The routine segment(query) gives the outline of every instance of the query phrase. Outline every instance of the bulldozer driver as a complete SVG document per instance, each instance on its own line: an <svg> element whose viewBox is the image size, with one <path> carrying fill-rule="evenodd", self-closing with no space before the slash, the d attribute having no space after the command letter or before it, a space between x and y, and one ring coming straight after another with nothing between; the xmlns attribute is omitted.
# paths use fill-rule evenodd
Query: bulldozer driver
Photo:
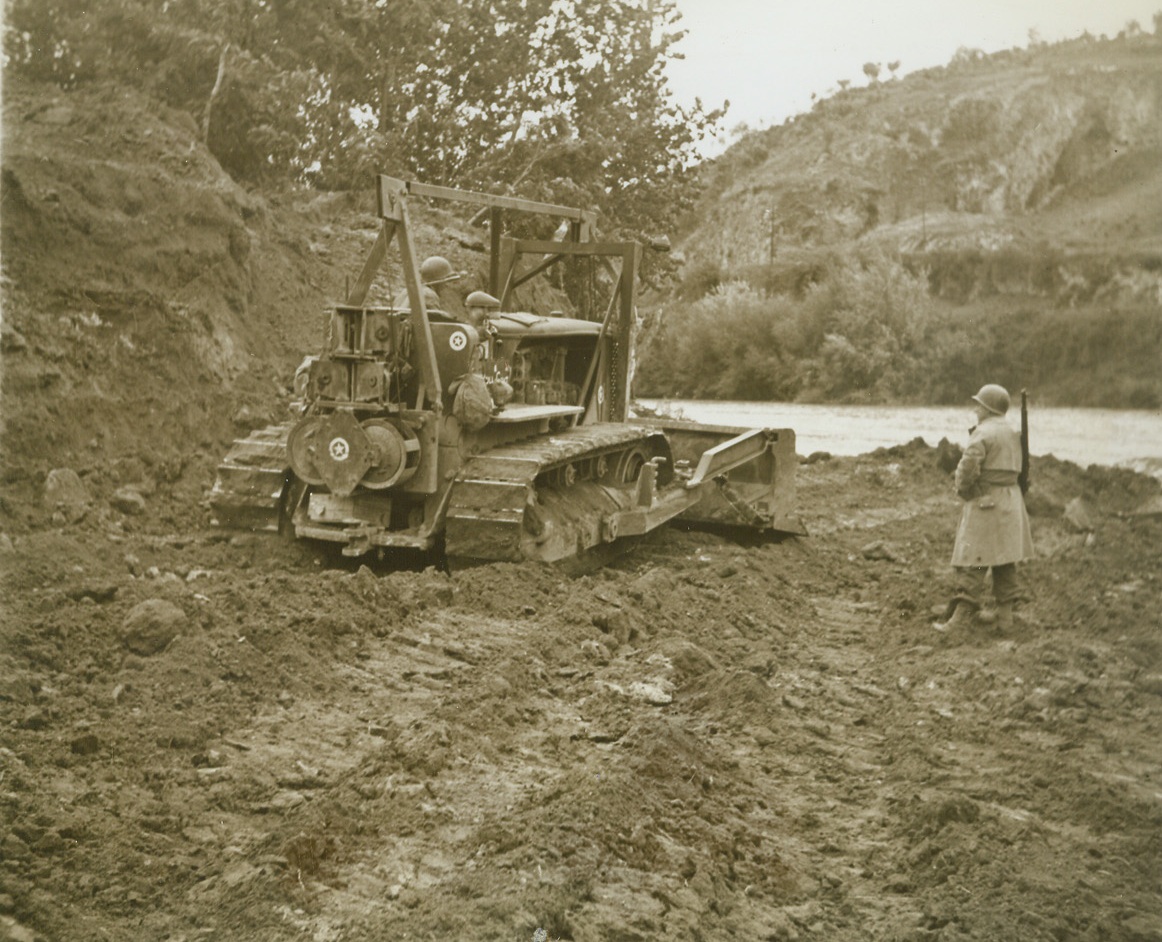
<svg viewBox="0 0 1162 942"><path fill-rule="evenodd" d="M480 330L491 329L489 318L500 309L500 301L486 292L477 290L470 293L465 300L467 311L466 322Z"/></svg>
<svg viewBox="0 0 1162 942"><path fill-rule="evenodd" d="M436 320L465 321L464 305L458 293L451 286L462 277L460 273L455 271L448 259L442 256L431 256L424 259L420 266L420 277L424 298L424 303L431 317ZM398 293L393 300L393 306L402 311L411 308L406 290Z"/></svg>

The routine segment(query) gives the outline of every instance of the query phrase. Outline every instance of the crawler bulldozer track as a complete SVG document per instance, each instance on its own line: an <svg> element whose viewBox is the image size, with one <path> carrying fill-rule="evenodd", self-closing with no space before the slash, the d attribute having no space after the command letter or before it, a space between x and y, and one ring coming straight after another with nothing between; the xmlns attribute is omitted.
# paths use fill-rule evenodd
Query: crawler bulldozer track
<svg viewBox="0 0 1162 942"><path fill-rule="evenodd" d="M650 429L618 424L600 424L569 429L554 435L494 449L465 463L457 476L448 507L445 550L451 566L462 560L534 560L553 562L575 556L591 548L617 539L607 522L610 515L631 505L635 498L634 484L644 466L657 457L669 462L669 447L664 435Z"/></svg>
<svg viewBox="0 0 1162 942"><path fill-rule="evenodd" d="M219 525L241 529L277 531L279 527L284 488L288 471L286 444L293 423L285 423L254 431L247 438L235 440L217 469L216 480L208 498Z"/></svg>

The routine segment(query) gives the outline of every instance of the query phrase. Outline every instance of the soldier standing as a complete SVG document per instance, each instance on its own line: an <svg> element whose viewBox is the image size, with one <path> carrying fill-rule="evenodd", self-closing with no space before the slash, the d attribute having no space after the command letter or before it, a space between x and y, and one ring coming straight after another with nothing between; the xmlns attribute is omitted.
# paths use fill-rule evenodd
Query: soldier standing
<svg viewBox="0 0 1162 942"><path fill-rule="evenodd" d="M972 398L977 425L970 431L970 439L955 472L956 491L964 502L951 562L957 572L958 592L950 604L951 619L933 626L942 631L967 628L975 618L988 624L995 621L1000 631L1012 628L1013 606L1019 595L1017 564L1033 554L1031 528L1018 478L1022 467L1021 439L1004 418L1011 404L1008 392L999 385L987 384ZM985 576L991 568L995 609L983 608L978 595L982 590Z"/></svg>

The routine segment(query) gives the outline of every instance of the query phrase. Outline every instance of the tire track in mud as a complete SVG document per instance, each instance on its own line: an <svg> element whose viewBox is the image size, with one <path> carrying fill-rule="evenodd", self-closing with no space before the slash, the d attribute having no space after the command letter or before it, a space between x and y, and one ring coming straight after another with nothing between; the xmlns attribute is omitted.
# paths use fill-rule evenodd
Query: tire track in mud
<svg viewBox="0 0 1162 942"><path fill-rule="evenodd" d="M872 939L912 931L920 921L918 908L898 877L892 839L900 803L897 784L902 764L913 770L927 765L927 756L909 742L906 757L893 731L901 712L912 712L897 678L885 677L876 648L882 629L878 604L830 595L810 598L815 617L806 630L810 634L808 655L793 671L779 675L776 685L790 714L784 728L791 738L771 744L782 758L782 775L778 787L785 801L794 803L798 819L787 839L800 845L804 869L816 886L815 897L826 900L805 928L818 932L856 929Z"/></svg>
<svg viewBox="0 0 1162 942"><path fill-rule="evenodd" d="M315 927L353 927L404 913L424 895L442 893L445 884L476 868L481 822L504 817L531 795L544 790L553 774L551 765L535 759L554 732L542 727L512 738L491 734L480 725L509 729L504 710L482 711L483 705L505 699L507 684L487 675L494 663L513 659L510 647L519 644L527 628L511 621L465 617L448 611L407 630L365 643L356 662L339 670L331 695L338 701L331 713L316 710L294 736L330 769L332 788L327 807L305 816L304 829L321 840L337 840L336 864L325 873L325 883L312 888ZM324 746L336 727L351 727L338 754L327 757Z"/></svg>

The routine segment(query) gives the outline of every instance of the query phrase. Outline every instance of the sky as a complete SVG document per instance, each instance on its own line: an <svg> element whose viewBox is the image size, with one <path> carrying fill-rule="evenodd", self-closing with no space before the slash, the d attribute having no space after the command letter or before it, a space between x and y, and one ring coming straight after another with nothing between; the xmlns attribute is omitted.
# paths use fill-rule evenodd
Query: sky
<svg viewBox="0 0 1162 942"><path fill-rule="evenodd" d="M900 61L897 75L948 63L961 46L989 53L1030 44L1030 30L1042 41L1054 42L1083 34L1115 36L1132 19L1146 32L1154 31L1153 15L1162 11L1162 0L676 0L687 35L676 48L686 57L667 66L670 86L678 102L689 106L698 96L709 109L730 100L725 139L706 152L720 152L731 139L729 132L742 122L752 129L780 124L789 116L812 109L812 92L823 98L837 90L839 79L849 79L852 86L865 86L864 62L882 63L880 81L890 78L887 63Z"/></svg>

